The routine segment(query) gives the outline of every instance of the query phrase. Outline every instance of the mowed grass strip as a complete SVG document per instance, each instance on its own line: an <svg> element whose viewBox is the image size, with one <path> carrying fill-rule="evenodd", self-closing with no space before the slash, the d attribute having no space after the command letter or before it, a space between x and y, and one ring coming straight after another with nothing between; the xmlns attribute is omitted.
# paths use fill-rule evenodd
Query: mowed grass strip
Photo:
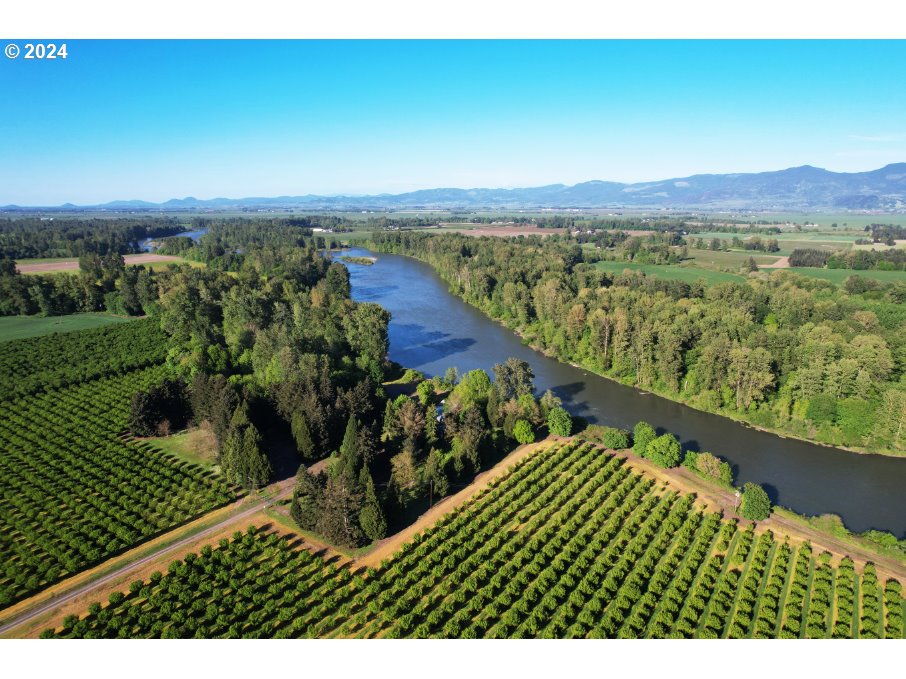
<svg viewBox="0 0 906 679"><path fill-rule="evenodd" d="M12 316L0 317L0 342L36 337L58 332L68 332L101 327L113 324L129 322L134 319L115 316L104 313L80 313L64 316Z"/></svg>
<svg viewBox="0 0 906 679"><path fill-rule="evenodd" d="M906 282L906 271L859 270L849 269L830 269L799 267L791 267L784 270L797 273L803 276L830 281L838 285L842 285L849 276L859 276L863 278L887 283L892 282Z"/></svg>

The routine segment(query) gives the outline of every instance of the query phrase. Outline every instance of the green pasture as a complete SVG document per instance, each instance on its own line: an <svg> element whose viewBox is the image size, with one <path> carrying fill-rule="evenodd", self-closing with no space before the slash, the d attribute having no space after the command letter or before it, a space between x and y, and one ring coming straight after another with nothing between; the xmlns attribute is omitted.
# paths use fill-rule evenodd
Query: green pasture
<svg viewBox="0 0 906 679"><path fill-rule="evenodd" d="M857 270L849 269L832 269L797 267L791 267L783 270L797 273L804 276L826 280L833 282L836 284L841 284L849 277L853 275L857 275L864 278L884 282L906 282L906 271Z"/></svg>
<svg viewBox="0 0 906 679"><path fill-rule="evenodd" d="M104 313L81 313L64 316L14 316L0 317L0 342L44 335L56 332L66 332L94 328L110 324L127 322L134 319L115 316Z"/></svg>
<svg viewBox="0 0 906 679"><path fill-rule="evenodd" d="M641 271L647 275L659 277L668 280L678 280L691 283L703 278L708 285L730 281L739 282L745 280L742 275L700 268L692 266L639 264L619 261L603 261L595 263L598 268L612 274L621 274L624 270Z"/></svg>

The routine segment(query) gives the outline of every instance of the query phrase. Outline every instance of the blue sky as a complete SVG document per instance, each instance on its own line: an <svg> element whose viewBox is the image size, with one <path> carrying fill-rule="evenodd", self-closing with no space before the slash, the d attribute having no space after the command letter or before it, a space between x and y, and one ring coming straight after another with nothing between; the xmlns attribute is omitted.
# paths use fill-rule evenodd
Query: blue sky
<svg viewBox="0 0 906 679"><path fill-rule="evenodd" d="M490 42L298 41L69 41L66 61L44 62L2 58L0 65L0 205L92 204L117 199L163 200L190 195L201 198L316 194L397 192L429 187L511 187L592 180L642 181L706 172L765 171L809 163L837 171L862 171L906 159L906 42L496 41Z"/></svg>

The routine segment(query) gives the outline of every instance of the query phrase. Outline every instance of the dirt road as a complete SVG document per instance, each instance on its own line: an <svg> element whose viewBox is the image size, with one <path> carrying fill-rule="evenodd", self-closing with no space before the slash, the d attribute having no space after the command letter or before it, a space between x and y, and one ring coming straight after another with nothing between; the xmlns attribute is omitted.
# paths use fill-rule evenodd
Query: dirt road
<svg viewBox="0 0 906 679"><path fill-rule="evenodd" d="M758 267L759 269L782 268L790 268L789 256L783 256L785 257L780 257L775 261L769 264L759 264Z"/></svg>

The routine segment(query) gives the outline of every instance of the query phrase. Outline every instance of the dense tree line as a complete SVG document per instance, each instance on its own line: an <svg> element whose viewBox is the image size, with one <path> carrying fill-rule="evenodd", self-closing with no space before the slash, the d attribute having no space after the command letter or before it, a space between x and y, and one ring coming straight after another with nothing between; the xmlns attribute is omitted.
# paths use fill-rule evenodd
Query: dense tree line
<svg viewBox="0 0 906 679"><path fill-rule="evenodd" d="M795 267L823 267L826 265L831 253L824 250L813 248L797 248L792 251L789 257L789 265Z"/></svg>
<svg viewBox="0 0 906 679"><path fill-rule="evenodd" d="M342 440L324 472L313 474L301 467L297 476L291 514L303 529L316 531L338 544L357 546L384 537L389 525L399 525L410 507L447 494L453 483L465 483L515 443L531 443L546 424L551 433L568 436L573 421L550 391L535 399L532 370L526 362L512 358L494 367L494 382L484 370L473 370L460 377L454 368L429 380L422 380L413 394L386 399L382 419L366 408L349 415ZM301 452L314 448L312 440L317 428L305 413L296 413L292 428ZM441 395L445 395L440 417L437 413Z"/></svg>
<svg viewBox="0 0 906 679"><path fill-rule="evenodd" d="M387 312L373 304L355 304L349 297L348 271L342 265L320 256L314 248L265 248L248 252L238 276L205 268L179 267L154 275L154 298L141 301L144 309L163 330L168 342L167 364L185 382L179 408L159 407L158 393L136 395L133 434L144 435L161 427L172 429L173 414L180 409L187 411L185 419L210 423L216 436L224 471L246 487L260 486L268 480L267 466L260 460L260 430L276 419L295 429L303 456L312 462L335 449L348 415L360 417L374 414L387 351ZM307 443L303 444L299 426L305 426Z"/></svg>
<svg viewBox="0 0 906 679"><path fill-rule="evenodd" d="M779 252L780 248L779 243L777 239L763 239L759 236L753 236L744 240L739 238L738 236L734 236L731 240L731 247L747 250L759 251L769 253Z"/></svg>
<svg viewBox="0 0 906 679"><path fill-rule="evenodd" d="M901 379L906 369L906 317L902 284L846 285L843 290L827 281L805 279L789 272L711 285L652 279L641 274L609 275L575 258L575 242L562 238L499 239L405 232L374 234L374 246L379 250L413 255L432 264L456 294L518 331L535 345L559 357L627 383L650 389L706 410L730 414L757 424L832 443L906 451L906 385ZM827 397L835 400L834 409L819 407Z"/></svg>
<svg viewBox="0 0 906 679"><path fill-rule="evenodd" d="M110 219L94 218L89 219L71 218L59 218L47 219L26 217L0 219L0 259L6 258L10 259L56 257L79 257L87 253L95 253L102 256L110 253L126 254L140 252L140 242L146 238L171 236L184 230L175 218Z"/></svg>
<svg viewBox="0 0 906 679"><path fill-rule="evenodd" d="M34 315L53 316L84 312L108 311L120 315L142 315L144 305L156 299L154 272L144 267L126 267L123 255L111 252L102 256L92 252L79 256L80 272L72 274L63 272L42 275L18 274L13 259L0 259L0 315Z"/></svg>
<svg viewBox="0 0 906 679"><path fill-rule="evenodd" d="M643 237L637 236L629 236L621 231L611 234L577 234L576 242L592 242L600 252L577 253L580 261L584 257L585 261L593 261L600 259L615 261L629 261L641 264L676 264L683 260L687 255L685 242L679 232L654 232Z"/></svg>
<svg viewBox="0 0 906 679"><path fill-rule="evenodd" d="M879 243L883 243L890 246L894 246L896 240L902 240L906 239L906 226L887 224L872 224L865 227L865 232L870 232L872 242Z"/></svg>
<svg viewBox="0 0 906 679"><path fill-rule="evenodd" d="M791 266L812 267L825 267L833 269L876 270L906 270L906 250L897 248L886 250L866 250L862 249L842 250L831 253L826 251L809 248L792 250L789 261Z"/></svg>
<svg viewBox="0 0 906 679"><path fill-rule="evenodd" d="M839 251L834 253L827 259L827 267L833 269L876 270L903 271L906 267L906 249L900 248L894 248L887 250L859 250Z"/></svg>
<svg viewBox="0 0 906 679"><path fill-rule="evenodd" d="M83 235L97 240L90 242L90 248L78 251L79 273L58 272L51 275L23 275L17 273L14 260L0 256L0 315L62 315L83 312L107 311L121 315L141 315L152 312L158 298L158 275L144 266L126 266L122 254L115 249L100 247L104 231L97 234L90 230L91 220ZM239 219L210 222L201 219L197 226L210 230L196 242L187 237L165 238L161 253L174 254L203 263L210 269L255 275L296 277L308 286L317 282L319 269L310 265L314 251L332 245L321 237L313 238L308 219ZM154 221L141 228L151 234L181 232L173 220L164 220L158 227Z"/></svg>

